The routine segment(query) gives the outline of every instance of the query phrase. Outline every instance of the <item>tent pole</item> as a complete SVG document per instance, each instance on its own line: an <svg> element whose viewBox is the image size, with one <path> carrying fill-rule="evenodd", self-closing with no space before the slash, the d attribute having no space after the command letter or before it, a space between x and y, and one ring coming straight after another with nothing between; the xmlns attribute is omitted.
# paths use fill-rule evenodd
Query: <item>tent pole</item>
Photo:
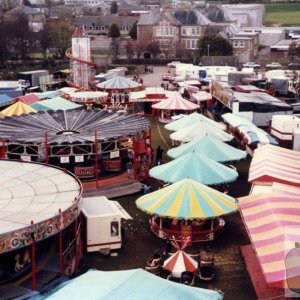
<svg viewBox="0 0 300 300"><path fill-rule="evenodd" d="M136 146L136 140L134 135L133 137L133 172L132 176L135 180L136 178L136 154L137 152L136 149L137 151Z"/></svg>
<svg viewBox="0 0 300 300"><path fill-rule="evenodd" d="M78 263L77 254L78 256L77 249L77 241L78 237L77 234L77 229L78 225L77 218L75 218L74 225L75 241L75 271L77 271Z"/></svg>
<svg viewBox="0 0 300 300"><path fill-rule="evenodd" d="M62 257L63 253L62 255L63 249L63 240L62 233L62 229L61 227L59 234L59 272L62 276L63 272L63 261ZM62 216L61 209L59 209L59 211L61 222L62 224Z"/></svg>
<svg viewBox="0 0 300 300"><path fill-rule="evenodd" d="M49 159L48 154L48 136L46 131L45 134L45 165L48 166Z"/></svg>
<svg viewBox="0 0 300 300"><path fill-rule="evenodd" d="M98 182L98 178L99 180L98 175L98 150L97 135L97 130L95 130L95 169L96 183L96 187L97 189L99 187Z"/></svg>
<svg viewBox="0 0 300 300"><path fill-rule="evenodd" d="M213 233L214 225L213 227L214 223L214 218L212 218L211 221L211 230L210 239L213 240L214 238L214 231Z"/></svg>
<svg viewBox="0 0 300 300"><path fill-rule="evenodd" d="M32 239L31 252L32 260L31 258L32 268L32 290L36 290L36 265L35 248L35 239L33 231L32 234ZM31 225L33 225L33 221L31 221Z"/></svg>

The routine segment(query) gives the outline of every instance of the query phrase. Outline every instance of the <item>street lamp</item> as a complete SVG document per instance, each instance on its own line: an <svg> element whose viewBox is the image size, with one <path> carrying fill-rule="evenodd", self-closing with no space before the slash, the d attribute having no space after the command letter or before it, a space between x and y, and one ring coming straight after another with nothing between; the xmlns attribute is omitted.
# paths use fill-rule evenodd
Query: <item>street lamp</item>
<svg viewBox="0 0 300 300"><path fill-rule="evenodd" d="M211 45L207 44L207 56L210 56L210 51L209 53L210 47L210 46Z"/></svg>

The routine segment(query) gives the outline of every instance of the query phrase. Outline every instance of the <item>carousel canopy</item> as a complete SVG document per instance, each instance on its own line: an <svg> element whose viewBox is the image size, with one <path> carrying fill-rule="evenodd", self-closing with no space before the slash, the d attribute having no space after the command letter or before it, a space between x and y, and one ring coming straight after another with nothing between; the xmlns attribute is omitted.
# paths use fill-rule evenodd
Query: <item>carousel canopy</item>
<svg viewBox="0 0 300 300"><path fill-rule="evenodd" d="M171 149L167 152L168 156L174 159L186 154L192 152L198 153L207 157L210 159L220 162L226 162L239 160L244 158L248 155L246 152L235 148L211 136L207 135L196 139L190 142Z"/></svg>
<svg viewBox="0 0 300 300"><path fill-rule="evenodd" d="M108 90L124 90L137 88L142 87L142 84L127 78L120 76L116 76L109 79L96 85L97 88Z"/></svg>
<svg viewBox="0 0 300 300"><path fill-rule="evenodd" d="M108 95L108 93L107 92L97 91L84 91L82 92L75 92L69 93L69 95L72 101L77 102L81 102L83 103L89 101L93 102L107 97Z"/></svg>
<svg viewBox="0 0 300 300"><path fill-rule="evenodd" d="M1 94L0 97L0 107L6 106L12 104L16 102L17 101L13 98L5 94Z"/></svg>
<svg viewBox="0 0 300 300"><path fill-rule="evenodd" d="M193 273L197 270L198 264L199 263L184 251L183 250L179 250L176 252L167 259L165 260L163 264L163 268L171 272L173 277L178 277L180 278L182 272L188 271L189 272L193 272Z"/></svg>
<svg viewBox="0 0 300 300"><path fill-rule="evenodd" d="M34 94L28 94L26 95L17 97L16 100L28 105L33 103L39 101L39 97L38 97Z"/></svg>
<svg viewBox="0 0 300 300"><path fill-rule="evenodd" d="M47 299L52 300L70 299L79 300L85 299L94 300L98 300L105 299L110 300L123 299L125 300L140 299L148 300L157 299L171 300L176 299L215 300L223 299L222 295L218 292L213 290L197 288L177 283L167 280L161 278L141 269L132 269L134 270L111 271L90 271L69 281L62 284L58 290L51 295L48 295Z"/></svg>
<svg viewBox="0 0 300 300"><path fill-rule="evenodd" d="M190 178L204 184L211 185L216 185L234 181L238 177L238 173L234 170L204 156L200 154L194 152L190 152L172 161L162 165L157 166L151 169L149 173L150 176L166 182L172 183L176 182L185 178Z"/></svg>
<svg viewBox="0 0 300 300"><path fill-rule="evenodd" d="M207 101L212 99L212 97L211 93L209 93L205 91L197 91L196 93L192 93L191 98L191 100L198 102Z"/></svg>
<svg viewBox="0 0 300 300"><path fill-rule="evenodd" d="M178 120L172 122L166 125L165 126L166 129L174 131L178 131L199 122L207 123L221 130L225 130L226 128L224 125L206 117L203 115L196 112L193 113L188 115L183 115L184 117Z"/></svg>
<svg viewBox="0 0 300 300"><path fill-rule="evenodd" d="M210 135L220 140L225 141L231 141L233 138L233 136L222 130L221 130L214 126L210 125L210 123L199 122L197 123L189 126L171 134L170 137L173 140L184 142L189 142L195 139L206 135Z"/></svg>
<svg viewBox="0 0 300 300"><path fill-rule="evenodd" d="M59 110L68 110L77 108L82 107L82 106L71 101L65 99L61 97L54 97L54 98L47 100L36 102L30 105L32 108L38 111Z"/></svg>
<svg viewBox="0 0 300 300"><path fill-rule="evenodd" d="M289 277L289 267L287 263L287 257L290 250L295 249L295 243L300 241L300 198L296 196L285 196L281 194L270 193L268 194L257 194L241 198L239 198L239 204L241 213L250 238L268 286L282 288L286 286L286 281ZM295 266L297 270L297 276L299 276L298 262Z"/></svg>
<svg viewBox="0 0 300 300"><path fill-rule="evenodd" d="M98 135L98 140L107 140L112 138L116 138L133 135L149 128L149 121L142 117L130 114L111 112L103 110L91 110L75 109L75 110L42 112L31 115L23 115L16 117L5 118L0 121L0 138L11 141L17 142L28 142L45 143L45 134L47 131L48 139L48 143L69 143L78 142L95 142L95 130Z"/></svg>
<svg viewBox="0 0 300 300"><path fill-rule="evenodd" d="M233 198L228 195L224 194L191 179L185 179L151 193L143 196L137 199L136 202L137 207L149 214L172 218L183 219L207 219L231 213L237 210L237 205L234 198Z"/></svg>
<svg viewBox="0 0 300 300"><path fill-rule="evenodd" d="M195 110L199 108L199 105L195 104L190 101L183 98L178 92L174 92L169 98L162 101L156 104L152 105L152 108L156 109L165 110L187 110L185 111Z"/></svg>
<svg viewBox="0 0 300 300"><path fill-rule="evenodd" d="M64 93L58 90L54 90L56 91L48 91L37 93L32 93L35 95L40 99L51 99L55 97L59 96Z"/></svg>
<svg viewBox="0 0 300 300"><path fill-rule="evenodd" d="M22 102L18 101L0 112L0 115L3 116L19 116L24 114L35 113L38 111L36 110L28 105L27 105Z"/></svg>

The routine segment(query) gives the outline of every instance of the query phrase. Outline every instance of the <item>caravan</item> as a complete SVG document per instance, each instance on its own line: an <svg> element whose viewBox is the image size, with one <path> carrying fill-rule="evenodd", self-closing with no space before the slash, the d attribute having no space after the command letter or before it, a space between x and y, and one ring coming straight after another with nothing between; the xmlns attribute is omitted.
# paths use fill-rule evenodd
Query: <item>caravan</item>
<svg viewBox="0 0 300 300"><path fill-rule="evenodd" d="M122 246L122 236L121 219L132 219L130 215L126 212L118 202L107 199L105 196L94 197L84 198L82 210L85 218L85 236L86 252L105 251L109 253L111 249L120 249Z"/></svg>

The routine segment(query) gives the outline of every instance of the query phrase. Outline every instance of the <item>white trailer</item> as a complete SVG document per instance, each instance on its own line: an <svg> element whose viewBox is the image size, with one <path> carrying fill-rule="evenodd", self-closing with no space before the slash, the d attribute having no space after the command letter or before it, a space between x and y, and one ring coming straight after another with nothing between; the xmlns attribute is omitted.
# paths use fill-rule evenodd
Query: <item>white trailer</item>
<svg viewBox="0 0 300 300"><path fill-rule="evenodd" d="M107 199L105 196L94 197L84 198L82 210L86 220L85 232L86 238L86 252L105 251L109 253L111 249L120 249L122 246L122 242L121 219L132 219L130 215L126 212L118 202Z"/></svg>

